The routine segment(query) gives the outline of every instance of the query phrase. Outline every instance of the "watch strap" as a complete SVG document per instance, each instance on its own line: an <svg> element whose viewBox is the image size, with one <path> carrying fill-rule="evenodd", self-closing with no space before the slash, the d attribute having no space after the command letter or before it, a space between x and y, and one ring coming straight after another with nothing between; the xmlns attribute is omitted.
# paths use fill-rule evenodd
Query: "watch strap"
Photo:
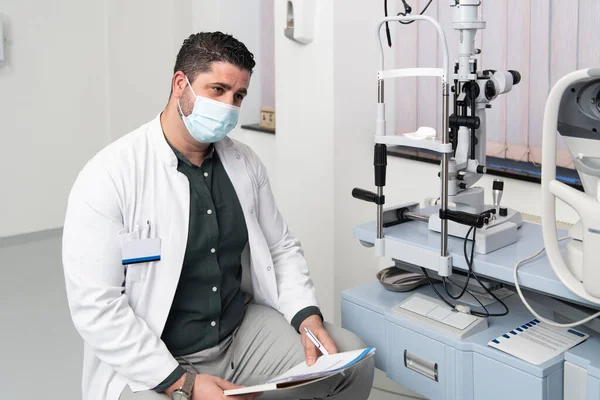
<svg viewBox="0 0 600 400"><path fill-rule="evenodd" d="M197 374L191 371L187 371L186 370L184 383L181 389L191 400L191 396L195 380Z"/></svg>

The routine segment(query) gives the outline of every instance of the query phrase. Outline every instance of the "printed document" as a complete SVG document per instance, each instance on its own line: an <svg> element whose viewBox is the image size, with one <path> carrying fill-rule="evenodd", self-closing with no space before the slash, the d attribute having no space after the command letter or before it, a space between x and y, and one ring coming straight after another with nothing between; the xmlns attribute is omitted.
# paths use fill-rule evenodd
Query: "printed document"
<svg viewBox="0 0 600 400"><path fill-rule="evenodd" d="M367 348L365 349L346 352L324 356L320 356L312 366L309 366L304 362L294 367L287 372L263 384L237 389L227 390L223 393L227 396L231 396L250 393L255 393L288 388L296 387L309 384L313 382L321 380L338 373L343 373L344 370L368 358L374 354L376 348Z"/></svg>
<svg viewBox="0 0 600 400"><path fill-rule="evenodd" d="M549 325L535 319L524 324L489 342L488 345L492 347L519 358L535 365L539 365L555 357L586 340L590 336L572 328L562 328Z"/></svg>

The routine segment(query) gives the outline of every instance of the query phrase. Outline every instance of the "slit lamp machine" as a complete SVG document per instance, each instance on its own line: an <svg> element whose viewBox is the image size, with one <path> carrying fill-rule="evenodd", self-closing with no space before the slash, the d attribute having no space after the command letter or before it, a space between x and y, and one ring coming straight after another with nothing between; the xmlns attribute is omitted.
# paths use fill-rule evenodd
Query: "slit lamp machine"
<svg viewBox="0 0 600 400"><path fill-rule="evenodd" d="M452 275L452 259L448 252L448 236L455 236L464 239L471 230L478 235L473 248L478 254L487 254L518 241L518 229L524 221L518 211L500 205L504 187L502 180L495 180L492 185L493 205L485 205L483 188L474 186L486 171L486 111L497 97L510 91L522 78L517 71L480 70L476 56L481 52L475 46L475 36L486 24L478 18L479 0L453 0L448 2L453 10L452 26L459 34L457 62L451 68L446 37L442 28L436 20L426 15L411 15L387 17L378 22L376 33L379 55L377 114L374 141L374 168L375 192L357 188L352 191L353 197L376 204L376 237L373 243L376 255L397 258L401 252L401 261L435 271L441 278ZM569 290L592 303L600 304L600 251L600 135L597 131L600 127L600 68L575 71L560 80L551 91L546 107L543 128L542 195L543 200L542 217L544 242L552 269ZM388 144L433 151L441 155L439 211L426 213L414 203L384 209ZM441 85L441 125L438 136L433 128L421 128L410 134L386 134L385 81L408 77L436 77ZM384 24L394 21L428 23L436 29L443 64L436 68L385 69L380 31ZM427 222L430 231L439 232L439 253L424 252L408 244L391 252L386 250L385 228L410 221ZM583 193L555 180L556 131L563 135L585 189ZM563 200L577 211L581 219L568 234L572 239L567 246L565 261L559 249L555 217L555 197Z"/></svg>

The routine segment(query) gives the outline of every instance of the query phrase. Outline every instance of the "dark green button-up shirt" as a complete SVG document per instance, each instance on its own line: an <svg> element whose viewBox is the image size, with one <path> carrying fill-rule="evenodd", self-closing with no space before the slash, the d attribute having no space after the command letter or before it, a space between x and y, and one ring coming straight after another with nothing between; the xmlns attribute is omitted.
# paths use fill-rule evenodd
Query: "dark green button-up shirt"
<svg viewBox="0 0 600 400"><path fill-rule="evenodd" d="M212 150L200 166L195 166L182 154L171 146L178 159L178 171L187 176L190 186L190 216L188 238L180 279L165 327L161 338L173 356L185 356L215 346L233 332L242 322L245 312L245 301L241 289L241 254L248 241L248 234L242 209L232 184L216 152ZM310 306L299 311L290 322L297 331L301 322L311 315L322 316L318 307ZM153 390L161 393L176 382L186 370L179 366L174 372Z"/></svg>
<svg viewBox="0 0 600 400"><path fill-rule="evenodd" d="M188 239L180 279L165 327L162 334L162 339L173 356L188 355L215 346L233 332L242 322L245 310L244 296L241 291L241 279L242 275L241 254L248 241L248 234L242 209L232 184L216 152L212 150L200 166L194 166L183 154L172 148L178 158L178 171L187 176L190 186L190 214Z"/></svg>

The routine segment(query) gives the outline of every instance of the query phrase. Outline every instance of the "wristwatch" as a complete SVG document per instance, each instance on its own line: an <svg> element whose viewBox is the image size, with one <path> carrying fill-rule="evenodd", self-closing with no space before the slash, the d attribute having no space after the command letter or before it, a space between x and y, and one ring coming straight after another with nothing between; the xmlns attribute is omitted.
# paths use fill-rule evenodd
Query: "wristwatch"
<svg viewBox="0 0 600 400"><path fill-rule="evenodd" d="M171 396L171 400L190 400L192 396L192 390L194 385L195 379L197 374L194 372L186 371L185 376L184 383L182 387L174 391Z"/></svg>

